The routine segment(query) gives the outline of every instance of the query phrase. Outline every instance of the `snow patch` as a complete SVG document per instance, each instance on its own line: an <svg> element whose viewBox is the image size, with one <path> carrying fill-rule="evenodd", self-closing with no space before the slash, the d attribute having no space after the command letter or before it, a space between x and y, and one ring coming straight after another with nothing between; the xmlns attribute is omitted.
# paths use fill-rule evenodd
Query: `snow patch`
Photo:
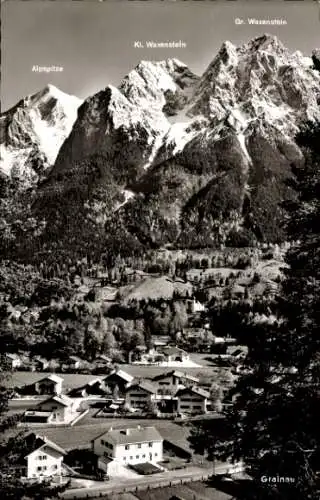
<svg viewBox="0 0 320 500"><path fill-rule="evenodd" d="M251 158L248 152L245 142L245 136L242 132L238 134L237 137L241 146L243 152L245 156L248 161L249 164L253 163L252 162Z"/></svg>
<svg viewBox="0 0 320 500"><path fill-rule="evenodd" d="M143 169L146 170L151 166L155 158L158 151L162 144L163 140L164 134L159 134L154 141L151 152L147 161L143 166Z"/></svg>

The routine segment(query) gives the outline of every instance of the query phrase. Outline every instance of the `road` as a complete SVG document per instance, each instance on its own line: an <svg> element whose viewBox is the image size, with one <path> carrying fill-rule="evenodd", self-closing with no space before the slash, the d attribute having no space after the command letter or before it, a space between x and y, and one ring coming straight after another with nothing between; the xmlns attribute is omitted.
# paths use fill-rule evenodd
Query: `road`
<svg viewBox="0 0 320 500"><path fill-rule="evenodd" d="M148 487L152 489L160 487L169 486L170 481L174 485L184 482L197 481L204 479L211 475L213 471L194 466L186 469L163 472L150 476L139 476L135 479L121 479L121 485L118 478L105 483L98 483L88 488L81 488L69 490L62 493L61 497L65 499L84 498L92 498L112 493L133 492L138 488L140 490L147 489ZM215 473L226 473L229 466L224 464L215 467Z"/></svg>

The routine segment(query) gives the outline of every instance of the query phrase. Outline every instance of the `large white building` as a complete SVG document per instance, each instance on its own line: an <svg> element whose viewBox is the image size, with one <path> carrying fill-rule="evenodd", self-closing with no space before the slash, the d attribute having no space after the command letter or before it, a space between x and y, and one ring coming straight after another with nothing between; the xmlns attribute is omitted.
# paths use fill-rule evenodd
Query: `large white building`
<svg viewBox="0 0 320 500"><path fill-rule="evenodd" d="M104 463L108 463L108 468L107 472L111 475L121 468L127 465L132 465L146 463L151 463L155 464L162 461L163 457L163 438L155 427L144 427L138 426L134 428L116 429L111 428L106 432L100 435L92 441L92 448L94 453L101 459L106 459ZM98 461L101 465L103 460Z"/></svg>

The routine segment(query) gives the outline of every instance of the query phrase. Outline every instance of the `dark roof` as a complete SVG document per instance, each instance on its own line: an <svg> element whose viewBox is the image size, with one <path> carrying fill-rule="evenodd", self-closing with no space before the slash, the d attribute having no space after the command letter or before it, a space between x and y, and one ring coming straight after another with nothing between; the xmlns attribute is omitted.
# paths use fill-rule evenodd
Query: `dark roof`
<svg viewBox="0 0 320 500"><path fill-rule="evenodd" d="M135 381L130 385L126 388L126 392L127 392L132 389L137 387L146 391L152 394L156 394L157 392L157 387L151 382L144 380L138 381L140 380L136 381Z"/></svg>
<svg viewBox="0 0 320 500"><path fill-rule="evenodd" d="M39 403L36 407L41 407L41 406L49 401L54 401L62 406L68 407L69 406L73 403L72 399L65 395L56 395L51 397Z"/></svg>
<svg viewBox="0 0 320 500"><path fill-rule="evenodd" d="M177 354L187 354L187 352L182 349L175 346L165 346L167 347L162 347L159 351L166 355Z"/></svg>
<svg viewBox="0 0 320 500"><path fill-rule="evenodd" d="M23 457L20 458L25 458L32 453L37 450L45 447L51 449L57 453L62 455L66 455L66 451L62 448L46 438L45 436L41 436L33 433L31 433L26 436L25 441L26 445L26 449L23 450Z"/></svg>
<svg viewBox="0 0 320 500"><path fill-rule="evenodd" d="M64 380L63 379L63 378L55 374L52 374L48 375L35 382L33 384L43 382L45 380L49 380L55 383L59 383Z"/></svg>
<svg viewBox="0 0 320 500"><path fill-rule="evenodd" d="M94 439L105 439L109 442L116 445L119 444L131 444L147 442L154 441L162 441L163 439L157 429L154 426L142 427L139 426L134 428L118 429L114 429L110 428L109 431L103 433Z"/></svg>
<svg viewBox="0 0 320 500"><path fill-rule="evenodd" d="M204 398L208 398L210 397L210 393L207 391L201 388L194 386L193 387L183 388L178 390L176 394L178 396L183 393L189 392L189 393L191 392L200 396Z"/></svg>
<svg viewBox="0 0 320 500"><path fill-rule="evenodd" d="M175 376L179 378L184 378L190 380L190 381L199 382L199 378L192 376L186 373L182 372L178 370L172 370L158 375L152 378L153 381L161 380L164 378L172 376Z"/></svg>
<svg viewBox="0 0 320 500"><path fill-rule="evenodd" d="M118 370L114 370L111 372L105 377L104 376L104 381L107 382L108 378L109 378L116 375L117 376L126 382L132 382L134 378L133 376L124 371L120 369Z"/></svg>

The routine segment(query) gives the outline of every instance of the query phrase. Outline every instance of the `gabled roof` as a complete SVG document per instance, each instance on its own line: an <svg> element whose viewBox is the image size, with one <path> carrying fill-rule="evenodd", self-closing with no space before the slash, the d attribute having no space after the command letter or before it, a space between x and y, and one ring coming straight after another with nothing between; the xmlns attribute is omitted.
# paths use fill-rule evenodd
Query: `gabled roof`
<svg viewBox="0 0 320 500"><path fill-rule="evenodd" d="M59 383L63 381L64 380L63 378L58 376L59 375L51 374L42 378L35 382L36 383L42 382L44 380L50 380L56 383Z"/></svg>
<svg viewBox="0 0 320 500"><path fill-rule="evenodd" d="M192 387L188 387L179 389L176 394L176 396L178 396L184 393L188 393L187 392L191 393L196 394L204 398L208 398L210 397L210 393L207 391L201 388L194 386Z"/></svg>
<svg viewBox="0 0 320 500"><path fill-rule="evenodd" d="M49 418L52 412L48 410L49 411L42 411L26 410L24 414L24 416L31 416L38 417Z"/></svg>
<svg viewBox="0 0 320 500"><path fill-rule="evenodd" d="M69 359L76 362L84 362L84 360L83 360L77 356L72 356L74 355L70 356L69 355Z"/></svg>
<svg viewBox="0 0 320 500"><path fill-rule="evenodd" d="M45 447L53 450L57 453L62 455L66 455L66 451L62 448L46 438L45 436L40 436L33 433L30 434L26 436L27 452L24 458L28 457L29 455L35 451Z"/></svg>
<svg viewBox="0 0 320 500"><path fill-rule="evenodd" d="M182 349L175 346L166 346L159 349L160 352L166 355L183 354L187 354L187 352Z"/></svg>
<svg viewBox="0 0 320 500"><path fill-rule="evenodd" d="M243 354L247 355L248 353L248 348L247 346L239 345L235 345L233 346L229 346L227 349L227 354L234 356L237 356Z"/></svg>
<svg viewBox="0 0 320 500"><path fill-rule="evenodd" d="M178 370L172 370L158 375L152 378L153 381L157 381L172 376L174 376L178 378L183 378L192 381L196 383L199 383L199 378L192 376L186 373L184 373Z"/></svg>
<svg viewBox="0 0 320 500"><path fill-rule="evenodd" d="M126 382L132 382L134 379L134 377L126 372L120 369L118 370L114 370L107 375L104 379L107 383L107 379L114 375L116 375L120 378L121 378Z"/></svg>
<svg viewBox="0 0 320 500"><path fill-rule="evenodd" d="M126 392L127 392L132 389L137 388L139 388L148 392L152 394L156 394L157 392L157 387L151 382L144 380L138 380L136 381L135 381L126 388Z"/></svg>
<svg viewBox="0 0 320 500"><path fill-rule="evenodd" d="M108 431L96 437L95 439L105 439L109 442L115 445L128 444L132 444L148 442L153 441L160 441L164 440L156 428L152 426L144 427L137 426L136 428L116 429L110 428Z"/></svg>
<svg viewBox="0 0 320 500"><path fill-rule="evenodd" d="M111 358L103 354L101 354L97 356L96 357L94 361L97 361L102 360L108 362L112 361L111 360Z"/></svg>
<svg viewBox="0 0 320 500"><path fill-rule="evenodd" d="M41 407L44 404L50 401L54 401L62 406L69 407L67 406L71 406L72 403L73 405L73 400L67 396L65 395L55 395L53 396L52 396L38 404L37 407Z"/></svg>

